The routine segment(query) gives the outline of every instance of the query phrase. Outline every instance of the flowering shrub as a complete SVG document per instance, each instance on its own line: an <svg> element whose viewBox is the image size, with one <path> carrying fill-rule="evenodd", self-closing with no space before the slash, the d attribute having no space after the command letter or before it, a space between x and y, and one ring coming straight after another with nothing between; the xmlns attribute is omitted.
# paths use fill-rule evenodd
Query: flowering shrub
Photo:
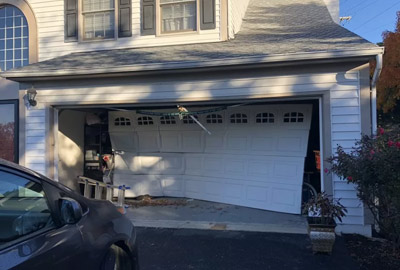
<svg viewBox="0 0 400 270"><path fill-rule="evenodd" d="M378 128L378 136L363 136L350 153L346 153L342 147L337 147L337 155L329 160L332 165L331 171L351 183L356 184L358 196L371 211L382 235L394 241L395 244L400 247L400 130L394 127L391 131L385 132L384 128Z"/></svg>

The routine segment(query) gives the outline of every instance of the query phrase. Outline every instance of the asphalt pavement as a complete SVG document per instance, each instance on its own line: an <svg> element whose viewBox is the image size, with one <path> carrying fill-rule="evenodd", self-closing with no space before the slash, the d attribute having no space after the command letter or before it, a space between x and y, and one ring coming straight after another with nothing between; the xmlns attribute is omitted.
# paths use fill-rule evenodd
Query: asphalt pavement
<svg viewBox="0 0 400 270"><path fill-rule="evenodd" d="M315 270L319 269L330 270L352 270L359 269L358 265L348 254L343 238L337 237L333 254L329 256L321 254L313 255L311 248L311 243L307 235L301 234L287 234L252 232L242 232L211 230L177 229L137 228L137 237L141 270L178 270L203 269L256 270L277 269L281 270L290 269L299 269Z"/></svg>

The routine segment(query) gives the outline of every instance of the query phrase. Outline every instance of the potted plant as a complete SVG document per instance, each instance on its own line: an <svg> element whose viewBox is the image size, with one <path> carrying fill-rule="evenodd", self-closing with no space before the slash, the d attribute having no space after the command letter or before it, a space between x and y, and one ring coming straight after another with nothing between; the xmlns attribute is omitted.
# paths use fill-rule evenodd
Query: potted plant
<svg viewBox="0 0 400 270"><path fill-rule="evenodd" d="M335 240L335 230L336 224L335 219L342 221L342 217L346 216L347 210L338 200L335 200L325 193L320 193L315 197L311 198L303 207L303 213L307 215L309 235L312 243L313 254L321 252L331 254Z"/></svg>

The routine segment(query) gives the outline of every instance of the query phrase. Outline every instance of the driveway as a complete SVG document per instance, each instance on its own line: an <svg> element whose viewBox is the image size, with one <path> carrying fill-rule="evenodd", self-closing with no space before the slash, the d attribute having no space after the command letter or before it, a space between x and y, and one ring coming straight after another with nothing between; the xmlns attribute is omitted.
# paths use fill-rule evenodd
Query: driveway
<svg viewBox="0 0 400 270"><path fill-rule="evenodd" d="M152 203L157 204L150 206L135 206L127 209L127 216L138 227L168 228L173 229L213 229L218 228L230 231L243 231L266 232L282 233L307 234L307 223L305 218L299 215L287 214L233 205L197 200L177 198L152 199ZM168 205L158 205L159 201Z"/></svg>
<svg viewBox="0 0 400 270"><path fill-rule="evenodd" d="M243 232L208 230L176 229L137 228L137 237L139 249L139 257L142 270L199 269L255 270L276 269L282 270L289 269L334 270L359 269L357 265L348 254L342 238L338 237L333 255L312 255L311 244L306 234L286 234L255 232Z"/></svg>

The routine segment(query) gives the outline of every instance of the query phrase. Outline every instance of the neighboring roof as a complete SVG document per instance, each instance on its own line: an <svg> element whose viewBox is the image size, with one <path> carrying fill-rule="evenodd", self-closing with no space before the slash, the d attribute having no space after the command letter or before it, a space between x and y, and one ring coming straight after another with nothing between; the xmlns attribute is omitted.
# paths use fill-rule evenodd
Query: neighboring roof
<svg viewBox="0 0 400 270"><path fill-rule="evenodd" d="M156 70L218 66L300 60L336 58L362 56L370 56L382 53L384 48L380 48L333 22L327 8L322 0L250 0L240 32L236 35L235 39L223 42L128 49L120 49L74 53L13 70L3 73L3 76L12 79L27 77L58 76L94 74L151 70Z"/></svg>

